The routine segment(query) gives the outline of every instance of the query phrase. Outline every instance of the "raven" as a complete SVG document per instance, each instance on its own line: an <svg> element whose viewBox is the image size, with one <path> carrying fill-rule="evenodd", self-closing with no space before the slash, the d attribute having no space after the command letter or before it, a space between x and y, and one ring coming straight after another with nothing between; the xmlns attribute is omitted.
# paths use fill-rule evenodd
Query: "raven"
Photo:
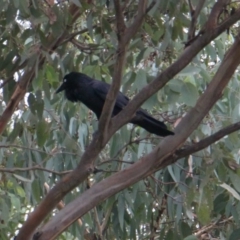
<svg viewBox="0 0 240 240"><path fill-rule="evenodd" d="M107 94L110 88L110 85L104 82L96 80L82 73L76 72L72 72L64 76L62 85L56 90L56 94L62 91L65 91L65 95L67 99L73 102L77 102L78 101L84 104L95 113L98 119L100 118L106 97ZM143 128L149 132L157 135L162 136L174 135L174 133L168 130L164 123L155 119L145 111L141 108L136 111L134 117L129 122L139 126ZM129 100L123 93L119 92L117 96L115 105L113 109L112 116L116 115L128 104Z"/></svg>

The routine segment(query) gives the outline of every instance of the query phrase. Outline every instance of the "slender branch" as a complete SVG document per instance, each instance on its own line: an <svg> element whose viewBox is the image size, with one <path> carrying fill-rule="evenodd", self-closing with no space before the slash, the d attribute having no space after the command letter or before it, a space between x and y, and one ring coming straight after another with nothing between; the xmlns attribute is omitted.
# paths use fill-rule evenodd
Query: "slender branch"
<svg viewBox="0 0 240 240"><path fill-rule="evenodd" d="M196 27L197 19L200 13L202 8L203 8L205 1L206 0L199 0L196 9L193 9L191 2L191 0L187 1L189 2L189 6L191 15L191 22L188 33L188 41L194 37L195 37L195 33Z"/></svg>
<svg viewBox="0 0 240 240"><path fill-rule="evenodd" d="M119 91L122 77L123 66L124 64L127 46L128 46L129 42L136 33L142 24L144 16L145 16L147 8L147 0L139 1L138 10L137 16L132 25L128 28L126 28L124 21L122 9L120 5L120 0L114 0L116 16L117 26L118 46L116 64L115 62L114 69L113 82L107 95L106 99L101 116L99 122L99 130L101 135L100 137L104 146L106 140L107 130L110 122L112 110L114 106L118 92ZM149 10L153 7L154 3L147 9Z"/></svg>
<svg viewBox="0 0 240 240"><path fill-rule="evenodd" d="M147 7L147 0L141 0L143 1L139 1L138 8L138 12L136 17L134 21L131 26L126 29L126 33L124 37L124 42L128 43L131 39L137 32L140 27L141 26L145 16L153 7L156 3L156 1L152 1L152 2L148 8Z"/></svg>
<svg viewBox="0 0 240 240"><path fill-rule="evenodd" d="M70 139L74 139L73 138L69 133L70 132L66 131L62 123L58 120L53 112L54 111L52 111L48 109L44 108L44 112L45 111L56 121L58 126L60 126L61 130L62 131L64 132L66 136ZM79 143L77 142L79 141L74 141L74 145L75 143L76 145L80 150L81 148L81 147Z"/></svg>
<svg viewBox="0 0 240 240"><path fill-rule="evenodd" d="M173 155L167 158L165 162L158 166L158 169L161 169L169 165L169 161L171 161L171 163L175 163L178 160L184 157L188 156L193 153L200 151L218 141L222 138L236 131L240 130L240 122L237 122L222 129L210 136L206 138L205 138L198 142L194 144L189 146L185 146L184 148L176 150Z"/></svg>
<svg viewBox="0 0 240 240"><path fill-rule="evenodd" d="M224 225L229 222L233 220L233 217L232 216L228 218L221 221L219 220L214 223L212 223L209 225L203 227L194 234L196 237L200 237L203 234L210 231L211 230L215 228L219 228L219 225L223 225L224 223Z"/></svg>
<svg viewBox="0 0 240 240"><path fill-rule="evenodd" d="M212 135L208 137L203 139L197 143L194 144L186 147L177 151L176 154L178 157L178 159L189 155L193 153L195 153L207 147L216 142L222 138L236 131L240 130L240 122L237 122L222 129Z"/></svg>
<svg viewBox="0 0 240 240"><path fill-rule="evenodd" d="M190 14L193 15L194 11L195 11L192 5L191 0L188 0L189 10L190 8Z"/></svg>
<svg viewBox="0 0 240 240"><path fill-rule="evenodd" d="M132 117L134 113L147 99L158 91L178 73L187 66L198 53L208 44L233 24L237 22L240 18L240 7L238 10L221 24L213 30L209 30L205 31L201 37L198 37L191 45L187 47L178 59L170 66L164 71L160 74L149 84L142 89L128 104L119 114L111 119L110 127L109 132L111 135L122 126L128 122L129 122Z"/></svg>
<svg viewBox="0 0 240 240"><path fill-rule="evenodd" d="M132 164L135 162L133 161L128 161L113 159L109 159L111 160L107 160L99 163L97 166L101 166L101 165L115 161L121 163Z"/></svg>
<svg viewBox="0 0 240 240"><path fill-rule="evenodd" d="M35 75L35 69L34 67L27 71L25 72L19 83L16 88L7 105L7 106L2 114L0 118L0 133L1 135L6 126L15 110L19 102L21 101L25 94L28 86L29 84L33 79Z"/></svg>
<svg viewBox="0 0 240 240"><path fill-rule="evenodd" d="M100 141L103 143L105 138L106 138L108 126L110 121L113 108L121 85L122 75L123 68L125 59L126 53L127 44L123 42L122 36L124 36L124 33L126 28L123 17L123 14L121 10L120 1L118 0L114 0L115 9L116 17L117 35L118 37L118 46L116 60L114 67L113 81L108 93L106 97L105 103L103 108L99 122Z"/></svg>
<svg viewBox="0 0 240 240"><path fill-rule="evenodd" d="M102 223L101 228L101 232L104 233L105 229L106 231L108 221L109 221L112 211L112 209L114 205L116 202L115 200L107 210L107 212Z"/></svg>
<svg viewBox="0 0 240 240"><path fill-rule="evenodd" d="M94 46L93 44L90 46L80 42L81 41L75 40L77 39L72 39L71 42L75 47L77 47L80 51L88 53L90 52L90 53L94 50L100 49L99 48L99 46L98 45Z"/></svg>
<svg viewBox="0 0 240 240"><path fill-rule="evenodd" d="M63 171L61 172L48 169L38 166L32 166L34 167L18 168L0 168L0 172L5 172L9 173L22 172L35 170L39 170L51 173L58 175L65 175L71 172L72 170L67 171Z"/></svg>
<svg viewBox="0 0 240 240"><path fill-rule="evenodd" d="M134 144L138 144L144 140L147 140L160 139L160 137L145 137L143 138L138 138L133 140L130 138L129 142L123 145L117 152L114 157L110 159L110 161L116 159L119 154L128 146ZM107 161L102 162L104 163Z"/></svg>
<svg viewBox="0 0 240 240"><path fill-rule="evenodd" d="M95 206L93 210L94 212L94 217L96 226L97 226L99 238L101 238L99 240L103 239L101 226L98 215L97 209Z"/></svg>
<svg viewBox="0 0 240 240"><path fill-rule="evenodd" d="M48 154L44 151L39 149L23 146L14 144L2 144L1 143L0 148L15 148L24 149L32 151L36 151L36 152Z"/></svg>
<svg viewBox="0 0 240 240"><path fill-rule="evenodd" d="M63 154L67 154L75 156L81 156L76 153L69 152L59 151L56 149L55 148L53 149L49 152L44 151L36 148L27 147L22 145L12 144L0 144L0 148L15 148L24 149L32 151L35 151L40 153L44 153L50 155Z"/></svg>

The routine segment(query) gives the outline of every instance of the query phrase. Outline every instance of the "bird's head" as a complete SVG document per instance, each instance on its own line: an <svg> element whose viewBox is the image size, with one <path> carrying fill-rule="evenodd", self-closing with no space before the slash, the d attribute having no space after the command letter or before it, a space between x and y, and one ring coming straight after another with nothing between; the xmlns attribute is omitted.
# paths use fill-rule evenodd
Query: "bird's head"
<svg viewBox="0 0 240 240"><path fill-rule="evenodd" d="M59 88L57 89L55 93L57 94L58 93L65 90L71 90L77 87L80 79L81 79L81 75L83 75L83 74L76 72L72 72L64 76L63 81Z"/></svg>

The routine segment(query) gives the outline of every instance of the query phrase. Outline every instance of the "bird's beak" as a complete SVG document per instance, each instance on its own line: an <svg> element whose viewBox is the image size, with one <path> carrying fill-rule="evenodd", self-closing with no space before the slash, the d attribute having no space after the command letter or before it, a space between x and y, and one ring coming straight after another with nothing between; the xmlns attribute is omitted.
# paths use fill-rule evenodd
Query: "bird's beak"
<svg viewBox="0 0 240 240"><path fill-rule="evenodd" d="M65 84L64 83L55 91L55 95L56 94L64 90L65 90Z"/></svg>

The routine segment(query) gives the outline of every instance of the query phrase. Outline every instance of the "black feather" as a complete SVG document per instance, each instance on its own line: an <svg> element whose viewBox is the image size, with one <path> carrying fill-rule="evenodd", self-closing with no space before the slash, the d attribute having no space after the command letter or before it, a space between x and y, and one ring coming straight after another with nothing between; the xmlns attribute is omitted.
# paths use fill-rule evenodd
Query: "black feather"
<svg viewBox="0 0 240 240"><path fill-rule="evenodd" d="M110 85L106 83L93 79L86 75L82 73L75 72L71 72L64 77L62 85L57 89L56 93L63 91L65 91L65 95L67 99L73 102L79 101L86 105L90 109L95 113L98 119L100 118L105 100L110 87ZM162 136L174 135L174 133L168 130L164 123L155 119L145 111L141 108L137 110L135 115L130 122L139 126L145 129L149 132L157 135ZM128 104L129 100L123 93L119 92L117 96L116 102L113 111L112 116L116 115Z"/></svg>

